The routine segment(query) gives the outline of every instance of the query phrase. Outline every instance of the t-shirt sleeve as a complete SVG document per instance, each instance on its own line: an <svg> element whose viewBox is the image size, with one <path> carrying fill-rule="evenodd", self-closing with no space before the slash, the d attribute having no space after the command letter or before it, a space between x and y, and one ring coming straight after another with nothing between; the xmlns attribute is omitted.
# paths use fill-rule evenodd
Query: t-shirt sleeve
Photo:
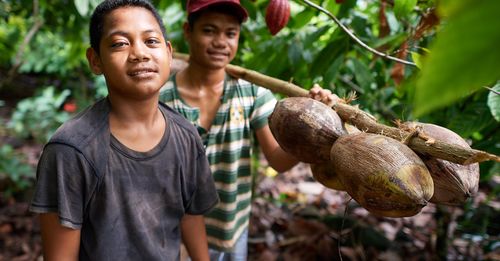
<svg viewBox="0 0 500 261"><path fill-rule="evenodd" d="M255 87L257 88L255 100L252 111L250 119L250 123L253 128L256 129L262 128L268 124L268 117L273 111L277 101L273 94L268 90L261 87Z"/></svg>
<svg viewBox="0 0 500 261"><path fill-rule="evenodd" d="M209 162L208 161L204 150L200 149L197 156L195 164L192 165L191 171L193 172L193 176L195 180L194 187L195 188L185 209L185 213L192 215L200 215L205 213L212 209L219 201L219 199L212 174L210 170Z"/></svg>
<svg viewBox="0 0 500 261"><path fill-rule="evenodd" d="M37 167L37 179L34 193L30 207L30 211L37 213L46 213L53 212L58 213L61 225L75 229L80 229L83 222L83 217L85 202L88 198L87 194L89 190L87 184L90 184L93 176L93 170L81 153L69 146L60 144L49 144L44 149Z"/></svg>

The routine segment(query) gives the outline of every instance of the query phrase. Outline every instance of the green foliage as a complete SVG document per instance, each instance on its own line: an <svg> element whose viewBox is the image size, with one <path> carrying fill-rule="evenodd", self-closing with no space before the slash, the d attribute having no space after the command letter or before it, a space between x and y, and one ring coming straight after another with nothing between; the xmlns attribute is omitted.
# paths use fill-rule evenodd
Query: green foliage
<svg viewBox="0 0 500 261"><path fill-rule="evenodd" d="M8 183L7 187L2 189L3 196L7 197L11 196L16 193L24 191L32 186L35 175L33 168L28 164L26 162L25 156L20 153L16 152L11 146L7 145L2 145L0 148L0 179L4 183Z"/></svg>
<svg viewBox="0 0 500 261"><path fill-rule="evenodd" d="M332 0L313 0L334 15L366 44L392 56L401 54L402 43L408 42L406 59L415 62L419 67L403 66L403 85L396 84L393 78L394 69L401 64L374 55L355 42L329 17L300 1L291 1L291 16L287 26L275 36L271 35L266 27L264 18L268 0L240 0L250 13L250 19L242 25L239 51L233 63L283 80L290 81L307 89L317 83L342 97L355 91L358 99L351 103L372 114L382 123L392 125L394 120L416 120L440 125L456 132L469 142L473 148L500 155L500 96L495 93L500 91L500 52L497 46L500 41L497 18L500 2L496 0L472 1L441 0L437 1L396 0L387 2L384 14L388 24L389 35L381 37L380 1L345 0L341 5ZM20 73L39 76L47 82L38 86L34 96L19 102L8 124L9 129L22 138L32 138L41 143L45 143L58 126L71 116L60 108L69 96L82 108L107 95L104 77L90 74L85 56L85 49L89 46L88 27L90 12L102 0L68 0L60 1L40 0L36 13L31 0L2 0L0 4L0 69L10 69L16 59L21 59ZM185 20L185 1L153 0L153 4L158 7L167 29L167 37L176 51L188 53L188 47L183 37L182 26ZM23 157L6 145L0 148L0 177L8 177L15 185L9 191L19 191L29 186L25 181L33 178L33 171L27 166ZM499 219L489 207L483 205L477 209L467 206L457 229L485 239L492 220ZM424 11L435 7L439 1L441 24L426 32L418 39L412 38ZM481 182L487 182L500 173L500 163L481 162ZM15 57L35 21L43 21L43 25L28 43L20 56ZM355 235L362 239L372 238L371 242L386 243L376 235L363 235ZM490 192L490 197L497 195L500 191L497 187ZM482 87L495 85L492 92Z"/></svg>
<svg viewBox="0 0 500 261"><path fill-rule="evenodd" d="M498 30L498 10L500 10L500 2L495 0L477 1L469 0L465 1L442 1L441 11L447 16L445 25L430 49L430 53L424 61L421 76L417 81L417 85L415 101L415 114L421 115L450 104L478 89L490 84L500 78L500 50L497 45L500 41L500 30Z"/></svg>
<svg viewBox="0 0 500 261"><path fill-rule="evenodd" d="M22 100L18 103L11 120L8 124L8 127L18 136L22 138L33 138L38 142L43 143L47 142L50 137L62 123L69 119L70 116L68 112L62 111L60 109L65 100L70 94L70 90L64 90L58 94L53 86L51 86L41 90L36 96Z"/></svg>
<svg viewBox="0 0 500 261"><path fill-rule="evenodd" d="M5 19L0 19L0 67L11 62L15 56L16 51L22 40L22 36L27 33L28 20L21 16L12 15Z"/></svg>
<svg viewBox="0 0 500 261"><path fill-rule="evenodd" d="M417 1L418 0L395 0L394 3L394 12L398 18L404 18L410 15L415 7L416 7Z"/></svg>
<svg viewBox="0 0 500 261"><path fill-rule="evenodd" d="M500 82L499 82L491 89L493 90L489 92L488 98L488 102L487 103L492 115L498 123L499 121L500 123Z"/></svg>

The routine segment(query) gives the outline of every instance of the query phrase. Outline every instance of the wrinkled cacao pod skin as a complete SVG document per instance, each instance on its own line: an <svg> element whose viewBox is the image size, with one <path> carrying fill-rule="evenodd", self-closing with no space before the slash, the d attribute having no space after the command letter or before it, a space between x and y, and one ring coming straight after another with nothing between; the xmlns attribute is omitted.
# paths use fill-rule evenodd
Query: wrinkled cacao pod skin
<svg viewBox="0 0 500 261"><path fill-rule="evenodd" d="M333 109L322 103L311 98L303 97L290 97L278 101L273 112L269 117L269 126L273 135L282 149L295 157L300 161L308 163L320 163L329 161L330 157L330 148L339 136L346 134L346 131L340 118Z"/></svg>
<svg viewBox="0 0 500 261"><path fill-rule="evenodd" d="M290 15L290 7L289 0L270 0L266 10L266 14L265 18L266 24L269 30L272 35L276 35L281 29L285 27L288 22Z"/></svg>
<svg viewBox="0 0 500 261"><path fill-rule="evenodd" d="M311 171L313 176L315 180L323 185L328 188L341 191L345 191L346 190L339 177L337 176L333 170L333 165L329 162L325 162L327 163L310 164Z"/></svg>
<svg viewBox="0 0 500 261"><path fill-rule="evenodd" d="M340 136L331 148L331 160L334 171L340 179L348 194L363 207L373 214L388 217L406 217L416 215L426 205L433 194L433 181L423 161L407 146L397 140L381 135L361 132Z"/></svg>
<svg viewBox="0 0 500 261"><path fill-rule="evenodd" d="M435 158L428 156L420 155L429 170L434 181L434 194L430 201L432 203L456 206L464 204L467 199L475 195L478 190L480 173L479 164L475 163L467 165L458 164L444 160ZM470 148L468 143L456 133L446 128L434 124L413 122L409 122L404 124L410 127L420 127L423 135L438 140L452 144Z"/></svg>

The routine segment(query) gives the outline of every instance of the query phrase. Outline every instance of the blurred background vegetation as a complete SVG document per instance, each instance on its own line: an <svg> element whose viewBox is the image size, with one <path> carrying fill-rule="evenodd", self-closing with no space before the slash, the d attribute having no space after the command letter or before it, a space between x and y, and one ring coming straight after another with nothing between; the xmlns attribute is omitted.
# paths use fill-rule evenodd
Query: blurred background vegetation
<svg viewBox="0 0 500 261"><path fill-rule="evenodd" d="M243 24L239 52L233 63L308 88L317 83L342 97L356 91L357 99L351 103L376 116L380 122L393 126L396 120L406 121L411 120L437 124L452 130L468 141L473 148L499 155L500 151L500 66L500 25L498 21L499 0L474 1L432 0L318 0L312 1L336 17L367 45L379 51L415 64L405 65L373 54L354 41L326 14L300 0L291 1L291 15L287 26L274 37L269 33L264 20L268 0L240 0L250 13L250 20ZM24 143L43 144L62 122L106 94L104 78L92 75L87 65L85 51L89 45L88 24L90 13L100 0L0 0L0 108L3 112L0 121L0 187L4 198L19 195L33 187L34 167L23 153L15 149ZM458 227L464 234L477 236L486 242L484 248L500 248L499 242L486 239L500 235L499 210L487 202L498 201L500 163L484 162L481 166L481 188L488 195L479 207L464 206ZM181 31L185 16L184 1L153 0L154 5L159 9L168 30L168 37L176 51L188 53Z"/></svg>

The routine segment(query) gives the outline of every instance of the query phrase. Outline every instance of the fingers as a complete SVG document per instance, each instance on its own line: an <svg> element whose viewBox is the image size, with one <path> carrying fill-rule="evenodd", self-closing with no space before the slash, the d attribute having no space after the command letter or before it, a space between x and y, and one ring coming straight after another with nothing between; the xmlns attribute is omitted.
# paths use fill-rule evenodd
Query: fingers
<svg viewBox="0 0 500 261"><path fill-rule="evenodd" d="M309 96L314 99L322 102L327 105L331 107L332 106L336 103L340 101L340 99L337 95L333 94L330 90L321 88L318 84L314 84L312 88L311 88L309 92Z"/></svg>

